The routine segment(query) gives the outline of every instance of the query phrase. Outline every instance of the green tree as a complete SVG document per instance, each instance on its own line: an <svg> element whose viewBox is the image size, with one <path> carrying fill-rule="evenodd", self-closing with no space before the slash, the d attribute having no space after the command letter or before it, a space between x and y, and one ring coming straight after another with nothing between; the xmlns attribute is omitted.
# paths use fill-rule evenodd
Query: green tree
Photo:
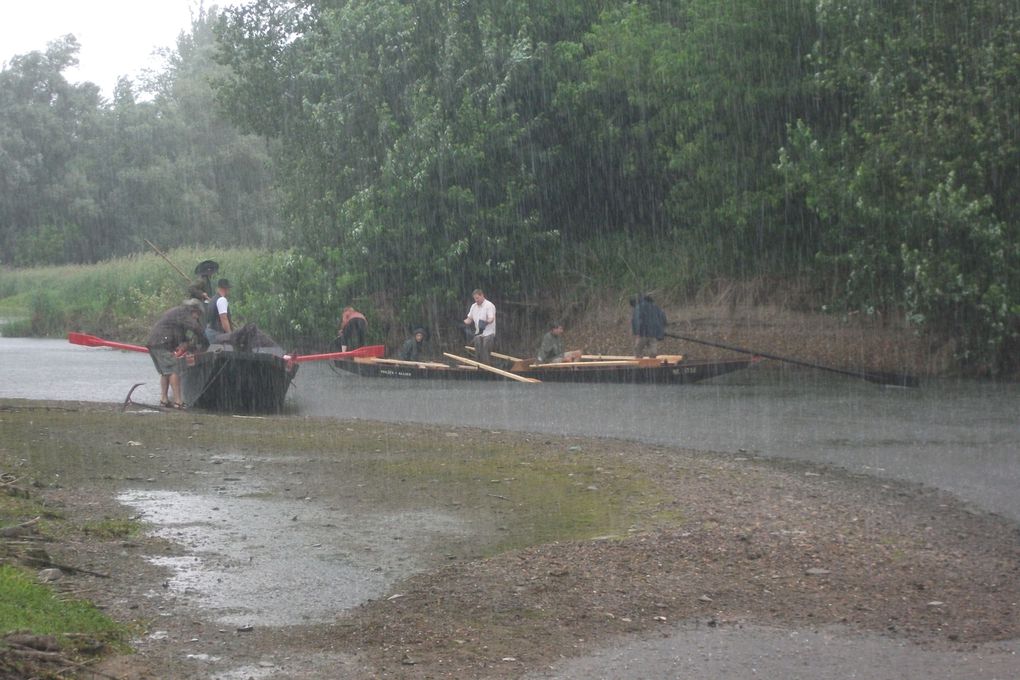
<svg viewBox="0 0 1020 680"><path fill-rule="evenodd" d="M536 106L521 103L528 95L535 50L525 3L396 2L282 3L265 0L228 11L221 33L234 78L222 88L223 98L252 130L278 138L290 212L301 228L303 252L361 291L385 289L408 307L449 303L479 284L511 295L542 268L557 234L534 213L534 171L529 163Z"/></svg>
<svg viewBox="0 0 1020 680"><path fill-rule="evenodd" d="M958 358L967 363L1001 371L1014 361L1008 349L1017 332L1020 307L1020 262L1016 245L1020 240L1020 164L1020 120L1015 116L1020 106L1020 9L1016 3L988 0L956 5L929 0L905 5L862 1L819 4L820 38L812 52L818 98L826 107L794 128L780 164L790 190L811 212L817 224L819 263L843 283L842 303L865 310L905 309L912 319L933 335L955 339Z"/></svg>
<svg viewBox="0 0 1020 680"><path fill-rule="evenodd" d="M98 90L93 84L71 85L62 75L62 71L76 64L79 47L74 37L69 35L49 44L45 51L16 56L0 74L0 242L0 261L11 264L26 265L71 261L76 262L89 261L103 244L92 240L91 228L103 222L94 202L92 181L84 171L80 155L85 142L96 130L100 100Z"/></svg>

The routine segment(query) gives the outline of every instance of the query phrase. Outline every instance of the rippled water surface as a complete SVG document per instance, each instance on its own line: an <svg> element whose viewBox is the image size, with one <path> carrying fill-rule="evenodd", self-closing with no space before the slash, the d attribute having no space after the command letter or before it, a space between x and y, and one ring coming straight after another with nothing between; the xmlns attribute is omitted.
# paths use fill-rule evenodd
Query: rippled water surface
<svg viewBox="0 0 1020 680"><path fill-rule="evenodd" d="M362 378L337 372L325 363L303 364L288 396L287 412L296 415L471 426L491 429L621 438L707 450L802 459L839 465L851 470L919 482L950 491L975 505L1020 521L1020 386L938 381L924 383L920 389L891 388L811 370L770 370L763 366L691 386L524 384L513 382L444 382ZM122 402L134 383L145 383L133 394L134 401L152 403L158 400L158 377L146 354L74 346L63 341L0 338L0 397Z"/></svg>

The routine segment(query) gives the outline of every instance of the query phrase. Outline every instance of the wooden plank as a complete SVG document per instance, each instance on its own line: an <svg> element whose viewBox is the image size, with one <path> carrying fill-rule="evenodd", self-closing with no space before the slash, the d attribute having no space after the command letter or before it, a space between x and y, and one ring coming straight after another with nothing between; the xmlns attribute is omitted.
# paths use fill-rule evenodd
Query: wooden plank
<svg viewBox="0 0 1020 680"><path fill-rule="evenodd" d="M581 357L582 361L595 360L637 360L637 357L630 356L612 355L588 354L583 354ZM654 359L664 363L673 364L677 363L683 359L683 355L677 354L673 355L657 355Z"/></svg>
<svg viewBox="0 0 1020 680"><path fill-rule="evenodd" d="M490 352L490 356L503 360L511 362L515 362L522 361L522 359L508 355L495 352ZM476 349L472 346L464 346L464 349L471 353L475 353Z"/></svg>
<svg viewBox="0 0 1020 680"><path fill-rule="evenodd" d="M383 358L378 358L373 362L382 364L403 366L432 368L443 369L450 369L454 368L447 364L438 362L424 361L412 361ZM459 370L465 367L455 367Z"/></svg>
<svg viewBox="0 0 1020 680"><path fill-rule="evenodd" d="M540 383L540 380L519 375L493 367L475 360L444 352L444 356L466 364L474 366L480 369L495 373L519 382L534 383Z"/></svg>
<svg viewBox="0 0 1020 680"><path fill-rule="evenodd" d="M532 364L529 368L538 369L544 369L549 368L556 369L560 368L591 367L639 367L643 365L641 360L631 358L627 360L605 361L588 361L562 362L538 364ZM654 362L653 365L658 365L658 362L654 360L645 360L645 365L649 361Z"/></svg>

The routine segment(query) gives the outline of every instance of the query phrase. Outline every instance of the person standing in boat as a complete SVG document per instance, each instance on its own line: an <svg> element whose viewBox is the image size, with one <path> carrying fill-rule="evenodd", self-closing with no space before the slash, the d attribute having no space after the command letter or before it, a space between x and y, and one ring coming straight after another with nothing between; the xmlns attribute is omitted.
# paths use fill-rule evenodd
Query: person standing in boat
<svg viewBox="0 0 1020 680"><path fill-rule="evenodd" d="M188 291L189 296L209 304L213 291L211 279L218 272L219 266L215 261L207 260L198 264L195 269L195 273L198 278L193 281L189 286Z"/></svg>
<svg viewBox="0 0 1020 680"><path fill-rule="evenodd" d="M477 360L486 364L491 364L490 355L495 343L496 333L496 309L493 303L485 298L484 292L480 289L475 289L472 294L474 302L469 309L468 314L464 321L465 327L474 330L473 342L476 352Z"/></svg>
<svg viewBox="0 0 1020 680"><path fill-rule="evenodd" d="M194 298L190 298L181 305L172 308L163 314L153 327L147 340L146 345L160 378L160 406L170 406L171 392L173 399L173 407L179 409L185 408L181 387L180 369L181 365L180 356L192 349L203 349L207 344L202 322L203 310L202 302Z"/></svg>
<svg viewBox="0 0 1020 680"><path fill-rule="evenodd" d="M632 317L632 333L636 337L634 353L636 358L657 356L657 342L664 338L666 323L666 316L660 307L656 304L651 296L639 294L629 301L633 308Z"/></svg>
<svg viewBox="0 0 1020 680"><path fill-rule="evenodd" d="M429 359L427 348L427 331L422 327L416 327L413 332L413 336L405 341L398 353L398 359L405 361L423 361Z"/></svg>
<svg viewBox="0 0 1020 680"><path fill-rule="evenodd" d="M338 328L337 334L340 339L341 351L348 351L364 346L367 329L367 321L364 315L351 306L344 308Z"/></svg>
<svg viewBox="0 0 1020 680"><path fill-rule="evenodd" d="M217 291L210 301L207 314L206 337L209 343L226 342L225 337L235 330L229 310L229 293L232 286L227 278L220 278L217 283Z"/></svg>
<svg viewBox="0 0 1020 680"><path fill-rule="evenodd" d="M543 337L536 358L536 363L557 363L575 361L580 358L581 352L577 350L566 352L563 337L564 328L562 323L558 321L553 321L549 330Z"/></svg>

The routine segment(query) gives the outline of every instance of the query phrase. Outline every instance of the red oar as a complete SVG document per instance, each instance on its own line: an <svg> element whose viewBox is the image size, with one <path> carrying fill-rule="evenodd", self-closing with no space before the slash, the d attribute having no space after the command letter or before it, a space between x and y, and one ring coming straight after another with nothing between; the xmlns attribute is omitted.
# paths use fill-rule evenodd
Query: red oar
<svg viewBox="0 0 1020 680"><path fill-rule="evenodd" d="M372 346L366 346L344 352L339 352L320 354L291 356L285 354L284 359L293 363L301 363L317 361L342 359L357 358L366 358L371 357L380 358L384 356L385 352L385 345L374 345Z"/></svg>
<svg viewBox="0 0 1020 680"><path fill-rule="evenodd" d="M68 339L69 343L92 347L110 347L116 349L146 353L148 353L148 349L143 346L129 344L106 340L95 336L77 332L69 332Z"/></svg>

